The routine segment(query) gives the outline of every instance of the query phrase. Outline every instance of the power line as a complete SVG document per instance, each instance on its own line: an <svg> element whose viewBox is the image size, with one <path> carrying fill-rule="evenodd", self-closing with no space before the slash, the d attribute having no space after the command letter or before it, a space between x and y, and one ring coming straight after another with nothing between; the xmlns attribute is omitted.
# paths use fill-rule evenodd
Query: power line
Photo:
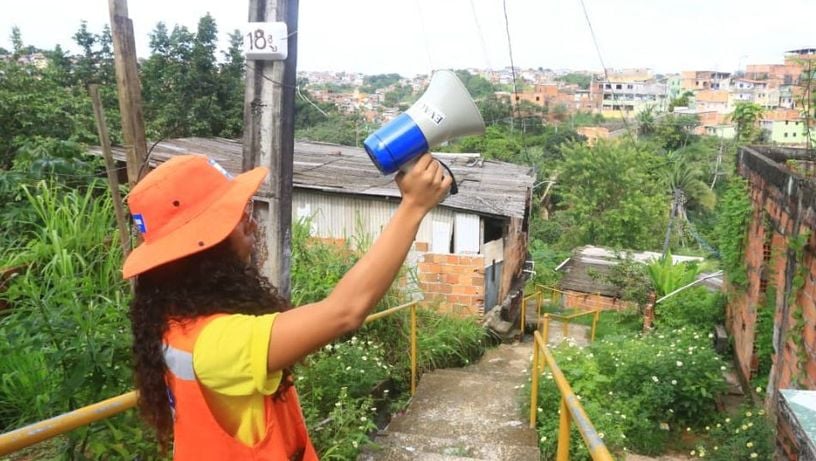
<svg viewBox="0 0 816 461"><path fill-rule="evenodd" d="M609 76L607 68L604 61L597 37L594 31L584 0L579 0L588 26L589 28L596 52L603 70L605 80L604 85L609 81ZM625 114L621 108L621 104L618 104L618 111L620 112L622 120L628 133L632 134ZM603 86L601 88L601 98L603 98ZM603 107L603 99L601 101L601 107ZM613 97L613 103L615 100Z"/></svg>
<svg viewBox="0 0 816 461"><path fill-rule="evenodd" d="M517 79L512 48L509 21L507 11L506 0L502 0L505 23L505 27L507 38L508 50L511 67L511 71L513 82L513 100L511 101L511 105L517 114L518 119L521 115L519 107L519 101L517 85ZM535 165L530 158L526 147L525 134L525 130L523 126L521 138L522 142L521 147L527 161L535 169ZM512 128L516 124L514 119L513 122ZM513 113L511 110L511 117Z"/></svg>
<svg viewBox="0 0 816 461"><path fill-rule="evenodd" d="M478 18L473 0L469 0L470 5L473 18L477 29L477 33L480 40L483 56L488 69L492 69L492 67L487 50L486 44L480 23L479 24Z"/></svg>

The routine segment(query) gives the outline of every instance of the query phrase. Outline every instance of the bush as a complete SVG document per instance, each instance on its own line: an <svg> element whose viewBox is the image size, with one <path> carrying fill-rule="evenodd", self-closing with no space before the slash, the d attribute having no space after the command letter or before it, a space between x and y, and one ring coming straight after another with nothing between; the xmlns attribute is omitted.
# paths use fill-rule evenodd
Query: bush
<svg viewBox="0 0 816 461"><path fill-rule="evenodd" d="M68 189L42 182L22 191L37 225L10 245L14 251L4 252L0 267L26 264L27 268L11 281L0 299L10 306L0 318L0 356L4 357L0 369L0 431L8 430L84 406L132 389L130 338L127 315L128 287L121 277L122 252L114 224L112 203L103 183L93 183L82 190ZM99 459L113 452L128 458L157 456L151 432L139 423L135 412L130 412L106 423L83 427L68 434L55 448L73 458Z"/></svg>
<svg viewBox="0 0 816 461"><path fill-rule="evenodd" d="M672 329L686 327L695 328L706 331L712 331L714 326L724 322L724 309L725 297L720 293L714 293L702 287L693 287L675 295L658 304L655 309L656 325L660 328Z"/></svg>
<svg viewBox="0 0 816 461"><path fill-rule="evenodd" d="M554 349L553 354L596 428L611 451L619 453L630 451L646 454L658 454L665 451L668 440L682 428L702 424L710 420L715 409L715 396L724 391L726 387L722 372L724 365L711 348L708 336L686 329L677 329L670 332L633 337L618 336L597 341L585 349L566 343ZM542 454L554 453L557 443L558 416L555 410L559 406L560 397L549 373L545 373L540 385L539 400L539 432ZM590 459L577 433L572 448L572 459Z"/></svg>
<svg viewBox="0 0 816 461"><path fill-rule="evenodd" d="M768 460L773 459L775 430L762 409L749 406L743 406L736 415L721 418L721 420L705 428L706 432L705 442L697 446L696 450L691 452L692 456L710 459L714 461L735 461Z"/></svg>

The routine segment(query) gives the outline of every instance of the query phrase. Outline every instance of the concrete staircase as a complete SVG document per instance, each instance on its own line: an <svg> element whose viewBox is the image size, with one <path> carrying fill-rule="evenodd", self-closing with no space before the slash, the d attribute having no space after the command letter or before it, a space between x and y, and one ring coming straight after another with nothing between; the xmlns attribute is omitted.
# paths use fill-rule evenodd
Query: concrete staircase
<svg viewBox="0 0 816 461"><path fill-rule="evenodd" d="M528 427L519 405L522 389L527 380L532 346L528 343L504 344L487 352L478 363L465 368L436 370L422 376L417 391L405 413L394 417L386 430L376 437L374 446L368 448L358 457L358 461L399 461L403 460L456 461L470 460L511 461L538 461L539 453L536 432Z"/></svg>

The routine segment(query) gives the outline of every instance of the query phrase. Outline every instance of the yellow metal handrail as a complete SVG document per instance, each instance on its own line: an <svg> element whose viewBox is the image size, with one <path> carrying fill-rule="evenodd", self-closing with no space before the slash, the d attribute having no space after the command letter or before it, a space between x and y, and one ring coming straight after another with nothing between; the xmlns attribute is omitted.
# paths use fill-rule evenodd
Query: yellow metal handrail
<svg viewBox="0 0 816 461"><path fill-rule="evenodd" d="M601 310L596 308L595 310L587 311L569 315L565 315L550 313L545 313L543 316L543 320L538 320L542 330L542 335L545 340L549 340L549 325L550 319L558 320L562 322L562 335L565 339L568 335L570 322L578 317L593 315L593 319L591 329L590 342L594 342L597 324L600 316Z"/></svg>
<svg viewBox="0 0 816 461"><path fill-rule="evenodd" d="M45 420L5 433L0 435L0 456L11 453L78 428L107 418L135 407L138 400L138 391L131 391L124 394ZM417 360L417 332L416 315L417 301L414 301L369 315L363 323L368 324L377 320L394 314L410 307L411 394L415 394L416 386Z"/></svg>
<svg viewBox="0 0 816 461"><path fill-rule="evenodd" d="M556 456L556 461L569 461L569 455L570 423L574 421L593 460L598 461L613 461L612 457L571 388L569 383L559 368L540 333L537 330L534 334L534 347L532 363L532 378L530 406L530 428L535 428L537 420L537 403L539 383L539 376L546 366L550 367L555 382L561 396L558 441ZM543 354L544 364L539 365Z"/></svg>

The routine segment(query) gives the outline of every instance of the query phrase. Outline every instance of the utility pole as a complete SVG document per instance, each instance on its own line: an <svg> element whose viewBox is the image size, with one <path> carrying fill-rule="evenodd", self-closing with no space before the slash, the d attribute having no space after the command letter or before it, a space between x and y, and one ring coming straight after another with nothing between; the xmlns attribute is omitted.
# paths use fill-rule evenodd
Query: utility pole
<svg viewBox="0 0 816 461"><path fill-rule="evenodd" d="M296 82L298 8L300 0L249 0L249 22L286 22L288 30L288 58L283 61L247 60L246 85L244 108L243 161L241 168L245 171L257 166L267 166L270 170L270 174L256 200L255 218L259 224L259 237L254 257L262 272L286 299L290 295L292 185L294 138L294 109Z"/></svg>
<svg viewBox="0 0 816 461"><path fill-rule="evenodd" d="M127 0L109 0L111 31L114 50L115 69L123 134L126 152L128 180L131 186L135 185L144 173L143 165L147 160L147 149L142 107L141 87L138 72L132 20L128 16Z"/></svg>

